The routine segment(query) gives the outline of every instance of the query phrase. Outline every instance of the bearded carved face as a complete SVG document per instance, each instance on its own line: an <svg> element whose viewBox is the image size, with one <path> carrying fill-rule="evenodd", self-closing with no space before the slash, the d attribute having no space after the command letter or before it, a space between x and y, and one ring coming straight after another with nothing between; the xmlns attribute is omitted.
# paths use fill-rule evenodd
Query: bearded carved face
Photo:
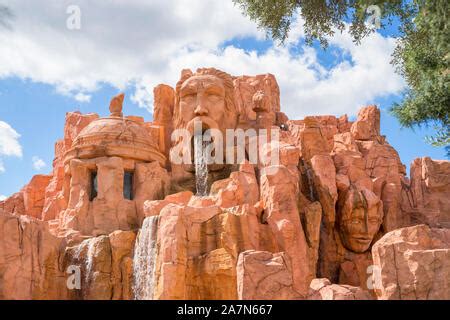
<svg viewBox="0 0 450 320"><path fill-rule="evenodd" d="M367 251L380 228L383 216L382 203L377 196L367 189L359 190L355 188L351 188L346 194L340 205L340 219L339 224L340 230L340 236L344 246L348 249L355 252L360 253Z"/></svg>
<svg viewBox="0 0 450 320"><path fill-rule="evenodd" d="M205 128L219 129L223 132L229 128L233 129L236 127L237 119L233 95L233 84L231 76L221 71L211 68L207 69L200 69L194 74L190 71L184 74L176 88L177 101L174 114L174 128L190 128L195 120L201 120Z"/></svg>
<svg viewBox="0 0 450 320"><path fill-rule="evenodd" d="M183 123L188 123L195 118L198 117L204 121L209 122L208 120L212 120L217 126L224 123L225 109L226 105L225 96L225 88L222 80L212 75L203 75L199 76L194 76L185 81L181 87L179 107L180 115Z"/></svg>
<svg viewBox="0 0 450 320"><path fill-rule="evenodd" d="M213 68L206 68L204 69L198 69L194 74L189 70L183 70L181 78L176 87L176 101L174 110L173 123L175 129L186 129L190 132L191 138L197 133L199 123L202 124L201 128L203 132L208 129L213 129L215 136L218 131L222 138L220 139L212 138L216 143L223 142L222 151L225 147L226 129L236 129L238 116L236 110L234 100L234 89L232 77L226 73ZM194 152L192 143L183 138L181 145L178 139L171 150L177 155L191 154L191 164L183 164L184 171L193 172L194 168L192 159ZM209 171L215 171L220 170L225 166L220 163L208 164ZM179 153L178 146L181 146L181 153Z"/></svg>

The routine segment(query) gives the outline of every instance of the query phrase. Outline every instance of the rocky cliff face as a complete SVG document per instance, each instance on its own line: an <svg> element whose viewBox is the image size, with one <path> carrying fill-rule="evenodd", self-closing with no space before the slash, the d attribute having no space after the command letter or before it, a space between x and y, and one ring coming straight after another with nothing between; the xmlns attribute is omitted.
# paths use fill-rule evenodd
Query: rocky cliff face
<svg viewBox="0 0 450 320"><path fill-rule="evenodd" d="M397 153L380 133L380 110L375 106L362 107L355 122L348 121L347 117L319 116L290 121L280 110L279 89L273 74L235 77L214 69L200 69L195 72L184 70L175 89L166 85L155 87L155 120L149 124L137 117L122 117L122 96L112 99L110 118L101 119L95 114L67 113L63 140L56 141L52 174L34 176L29 184L0 204L0 299L450 299L450 162L425 158L413 160L409 179ZM248 143L243 161L230 165L209 166L207 196L195 196L195 173L190 166L178 165L167 159L175 147L170 137L174 129L190 128L196 118L201 118L208 128L227 129L263 129L278 132L278 140L267 140L258 150L262 155L279 154L276 163L264 158L251 162L252 153ZM125 198L125 172L133 172L133 197ZM98 178L93 185L92 171ZM193 98L196 104L189 110Z"/></svg>

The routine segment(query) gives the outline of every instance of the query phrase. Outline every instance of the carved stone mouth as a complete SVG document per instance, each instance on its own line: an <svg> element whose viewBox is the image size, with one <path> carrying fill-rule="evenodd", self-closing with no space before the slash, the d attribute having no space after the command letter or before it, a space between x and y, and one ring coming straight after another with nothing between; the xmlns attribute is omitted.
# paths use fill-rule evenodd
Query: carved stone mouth
<svg viewBox="0 0 450 320"><path fill-rule="evenodd" d="M351 237L351 239L356 240L356 241L365 243L371 241L372 239L368 237L357 236L355 237Z"/></svg>
<svg viewBox="0 0 450 320"><path fill-rule="evenodd" d="M197 122L201 122L202 126L202 133L209 129L219 129L219 124L209 117L205 116L198 116L189 121L186 126L187 130L191 133L192 137L194 135L195 123Z"/></svg>

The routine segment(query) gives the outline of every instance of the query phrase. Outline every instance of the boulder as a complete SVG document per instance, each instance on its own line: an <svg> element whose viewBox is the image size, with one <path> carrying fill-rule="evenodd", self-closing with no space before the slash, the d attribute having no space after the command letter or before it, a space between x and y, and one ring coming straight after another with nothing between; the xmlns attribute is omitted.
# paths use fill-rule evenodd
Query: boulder
<svg viewBox="0 0 450 320"><path fill-rule="evenodd" d="M358 287L348 285L344 285L332 284L328 279L324 278L318 278L311 281L309 294L308 295L308 300L373 300L372 296L366 291Z"/></svg>
<svg viewBox="0 0 450 320"><path fill-rule="evenodd" d="M292 270L290 270L290 263L286 254L282 252L274 253L263 251L248 250L240 253L237 265L237 282L238 298L242 300L259 300L300 299L304 296L296 291L293 286Z"/></svg>
<svg viewBox="0 0 450 320"><path fill-rule="evenodd" d="M376 272L378 272L378 282L379 286L376 291L379 299L388 300L418 300L439 299L446 300L450 299L450 229L431 228L425 224L393 230L384 236L371 248Z"/></svg>

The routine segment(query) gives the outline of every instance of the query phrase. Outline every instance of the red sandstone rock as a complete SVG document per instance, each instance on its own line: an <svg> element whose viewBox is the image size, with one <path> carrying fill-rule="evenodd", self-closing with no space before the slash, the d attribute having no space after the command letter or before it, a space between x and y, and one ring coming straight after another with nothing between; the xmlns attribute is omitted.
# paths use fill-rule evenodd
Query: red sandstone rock
<svg viewBox="0 0 450 320"><path fill-rule="evenodd" d="M410 182L405 176L405 168L396 152L380 134L380 111L375 105L361 109L355 122L349 122L347 116L314 116L299 120L289 120L280 110L279 89L274 76L269 74L235 77L214 68L202 68L195 71L183 70L175 89L164 84L154 89L154 122L147 122L141 117L123 116L123 95L114 96L110 105L111 116L99 119L97 114L67 113L63 139L55 143L55 155L51 176L37 175L19 192L0 203L0 232L0 299L134 299L133 285L137 275L136 263L151 262L154 270L149 297L159 299L369 299L376 294L383 299L449 299L448 262L450 217L450 162L421 158L412 162ZM173 128L193 130L193 120L201 120L209 129L263 128L279 134L280 142L268 141L257 151L264 157L253 164L249 162L253 155L247 145L247 160L235 165L208 165L209 195L195 196L195 170L193 165L176 165L165 160L175 146L170 138ZM142 228L144 219L153 223L155 250L149 256L133 260L142 240L136 241L136 232L144 237L148 229ZM82 278L80 290L68 289L66 269L71 266L80 267ZM373 291L367 278L376 267L381 268L382 286ZM126 174L132 173L130 194L124 195ZM214 98L202 99L212 94L204 88L214 87ZM274 152L279 152L278 163L271 163ZM443 229L432 229L419 223Z"/></svg>
<svg viewBox="0 0 450 320"><path fill-rule="evenodd" d="M300 299L304 297L293 288L292 270L290 270L290 262L284 253L272 253L264 251L257 251L252 250L241 252L237 265L237 274L238 298L243 300L262 299L267 300L290 299Z"/></svg>
<svg viewBox="0 0 450 320"><path fill-rule="evenodd" d="M298 187L297 182L293 180L285 166L273 166L265 168L264 174L261 177L261 199L264 205L264 209L267 214L266 219L277 242L279 250L285 252L289 258L291 265L293 283L293 287L299 294L306 295L311 273L309 269L308 245L306 239L301 223L296 200L295 195L298 191Z"/></svg>
<svg viewBox="0 0 450 320"><path fill-rule="evenodd" d="M0 201L0 210L4 210L5 212L10 213L21 215L22 214L26 214L24 200L22 191L14 194L8 198L2 201Z"/></svg>
<svg viewBox="0 0 450 320"><path fill-rule="evenodd" d="M376 291L380 299L397 300L405 300L450 299L450 229L434 229L422 224L416 226L398 229L388 233L373 246L372 252L375 266L379 271L378 278L379 287Z"/></svg>
<svg viewBox="0 0 450 320"><path fill-rule="evenodd" d="M164 149L166 157L168 157L171 143L171 134L173 130L173 123L172 123L174 107L175 99L175 92L173 88L167 85L161 84L154 88L153 95L154 93L154 124L158 125L162 127L164 132Z"/></svg>
<svg viewBox="0 0 450 320"><path fill-rule="evenodd" d="M169 195L164 198L164 200L148 200L144 202L143 206L144 216L147 217L149 216L158 215L160 212L166 205L171 204L187 205L189 201L192 197L193 193L189 191L185 191L174 194Z"/></svg>
<svg viewBox="0 0 450 320"><path fill-rule="evenodd" d="M50 181L51 176L45 175L36 175L31 180L28 185L26 185L22 191L24 198L25 211L27 212L27 215L40 219L44 205L45 197L45 191Z"/></svg>
<svg viewBox="0 0 450 320"><path fill-rule="evenodd" d="M133 299L132 282L133 278L132 271L132 265L133 249L135 238L135 233L131 231L116 231L108 235L89 238L76 245L66 248L64 254L64 267L77 266L81 272L81 285L79 289L74 289L69 291L69 299L105 300L114 299Z"/></svg>
<svg viewBox="0 0 450 320"><path fill-rule="evenodd" d="M82 130L93 121L99 118L98 114L92 113L84 115L78 112L70 112L66 114L64 130L64 139L58 140L55 144L55 157L53 163L53 167L52 176L45 190L45 196L44 205L42 211L42 220L50 220L58 218L59 213L67 208L68 195L63 192L64 184L68 184L65 174L64 165L64 160L65 154L72 146L73 142Z"/></svg>
<svg viewBox="0 0 450 320"><path fill-rule="evenodd" d="M327 279L321 278L323 279L313 279L311 283L310 288L308 299L311 300L371 300L373 299L368 292L363 290L360 288L347 285L341 285L333 284Z"/></svg>
<svg viewBox="0 0 450 320"><path fill-rule="evenodd" d="M376 138L380 135L380 110L375 106L369 106L359 111L357 121L353 123L351 128L351 132L355 139L360 140L368 140Z"/></svg>
<svg viewBox="0 0 450 320"><path fill-rule="evenodd" d="M48 185L52 177L48 175L35 175L27 185L23 187L21 191L8 198L4 201L0 202L0 208L10 213L21 214L28 215L36 218L41 219L44 206L45 198L45 192Z"/></svg>
<svg viewBox="0 0 450 320"><path fill-rule="evenodd" d="M66 278L64 273L59 266L59 261L61 253L60 249L63 243L63 239L59 239L50 234L46 223L24 215L17 216L0 211L0 299L64 299L66 296Z"/></svg>
<svg viewBox="0 0 450 320"><path fill-rule="evenodd" d="M66 117L64 131L64 144L65 151L71 148L72 144L75 139L84 128L94 120L99 118L98 114L92 113L84 115L78 112L67 112Z"/></svg>
<svg viewBox="0 0 450 320"><path fill-rule="evenodd" d="M129 300L133 299L132 290L133 275L132 273L133 267L132 263L133 249L136 237L135 233L131 231L123 231L117 230L109 235L112 254L111 260L112 266L111 270L112 294L112 299L115 300L121 300L119 299Z"/></svg>
<svg viewBox="0 0 450 320"><path fill-rule="evenodd" d="M411 183L405 183L404 191L402 194L402 209L411 216L409 223L424 223L434 227L441 227L450 228L450 161L439 161L433 160L428 157L415 159L412 163L411 168Z"/></svg>
<svg viewBox="0 0 450 320"><path fill-rule="evenodd" d="M265 96L266 106L262 107L262 109L271 114L274 122L277 114L275 113L280 111L280 93L278 85L275 78L272 74L267 74L263 75L258 75L253 77L249 76L234 77L234 92L238 111L240 115L240 123L245 124L249 122L258 120L254 107L254 97L255 93L259 92L259 97Z"/></svg>

